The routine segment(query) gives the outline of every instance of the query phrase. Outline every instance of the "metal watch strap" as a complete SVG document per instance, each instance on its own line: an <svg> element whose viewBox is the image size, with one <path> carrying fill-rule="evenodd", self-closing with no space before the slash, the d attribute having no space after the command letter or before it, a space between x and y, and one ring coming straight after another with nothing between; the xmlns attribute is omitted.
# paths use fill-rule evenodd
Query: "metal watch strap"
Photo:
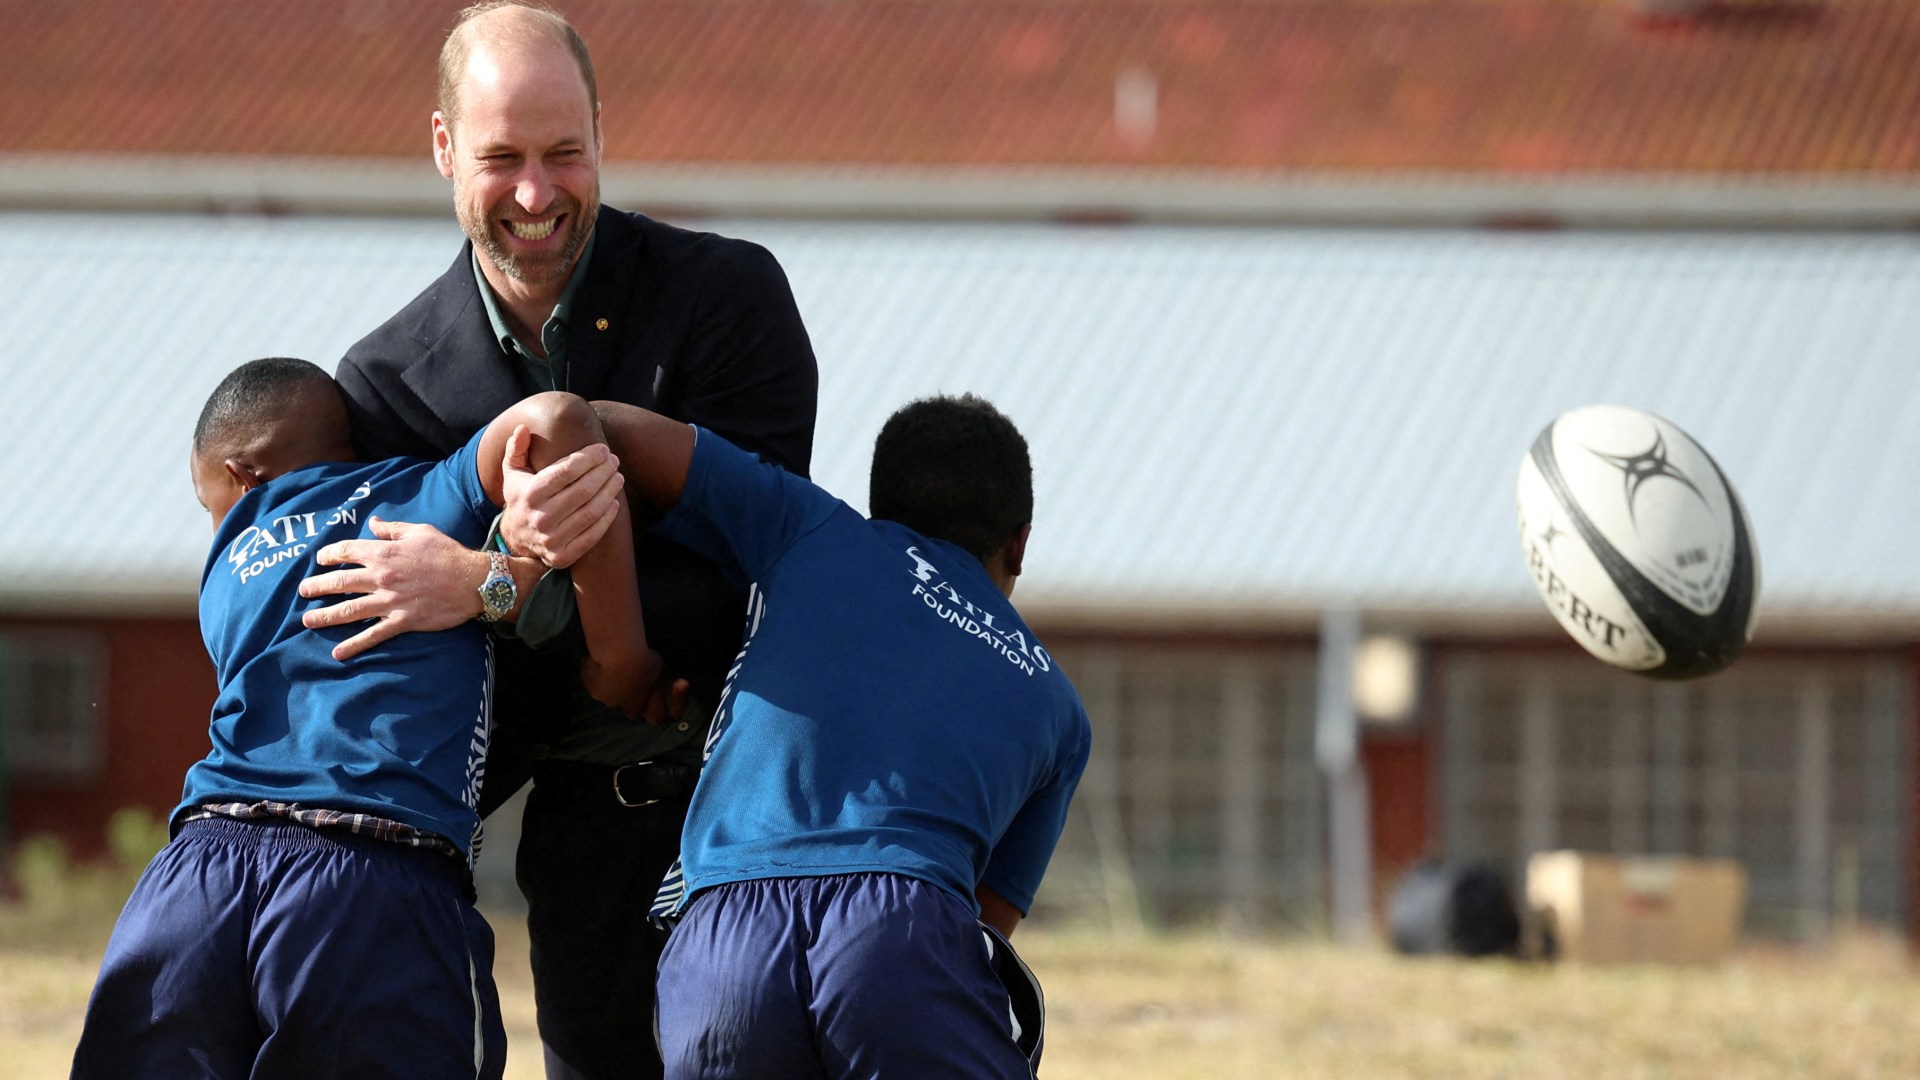
<svg viewBox="0 0 1920 1080"><path fill-rule="evenodd" d="M504 577L508 583L508 595L517 597L517 588L513 582L509 556L502 551L490 550L486 552L489 559L489 571L480 588L483 604L480 620L491 623L500 621L506 612L495 612L486 600L489 588L496 579Z"/></svg>

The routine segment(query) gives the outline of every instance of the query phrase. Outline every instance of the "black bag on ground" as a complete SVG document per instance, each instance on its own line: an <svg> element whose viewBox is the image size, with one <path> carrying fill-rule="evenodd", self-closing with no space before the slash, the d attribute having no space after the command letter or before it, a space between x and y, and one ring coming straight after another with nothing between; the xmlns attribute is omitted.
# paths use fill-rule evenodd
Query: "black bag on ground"
<svg viewBox="0 0 1920 1080"><path fill-rule="evenodd" d="M1390 899L1388 915L1394 949L1406 955L1454 954L1472 957L1519 954L1521 926L1517 908L1506 881L1498 871L1486 863L1458 863L1426 859L1412 868L1399 880Z"/></svg>

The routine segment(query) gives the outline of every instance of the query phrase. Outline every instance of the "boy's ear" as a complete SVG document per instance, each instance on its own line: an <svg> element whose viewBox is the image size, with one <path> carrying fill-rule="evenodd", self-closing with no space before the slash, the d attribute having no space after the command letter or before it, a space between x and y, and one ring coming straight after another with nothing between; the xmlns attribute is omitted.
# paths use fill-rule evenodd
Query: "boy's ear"
<svg viewBox="0 0 1920 1080"><path fill-rule="evenodd" d="M1016 578L1021 574L1025 551L1031 530L1031 523L1021 525L1018 532L1008 540L1003 549L1003 564L1008 575Z"/></svg>
<svg viewBox="0 0 1920 1080"><path fill-rule="evenodd" d="M249 462L231 457L224 460L223 465L225 470L239 486L242 492L250 491L265 482L259 469Z"/></svg>

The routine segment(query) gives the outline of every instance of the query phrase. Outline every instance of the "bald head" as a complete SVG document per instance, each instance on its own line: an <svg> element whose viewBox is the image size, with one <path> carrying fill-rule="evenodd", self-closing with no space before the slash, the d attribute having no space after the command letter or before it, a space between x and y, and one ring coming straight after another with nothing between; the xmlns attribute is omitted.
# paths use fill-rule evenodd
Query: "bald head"
<svg viewBox="0 0 1920 1080"><path fill-rule="evenodd" d="M526 0L484 0L463 10L443 45L438 66L438 108L450 128L456 127L461 113L461 86L476 53L486 55L488 63L499 63L505 57L552 49L564 49L577 64L591 110L598 107L597 83L587 46L580 34L557 12Z"/></svg>

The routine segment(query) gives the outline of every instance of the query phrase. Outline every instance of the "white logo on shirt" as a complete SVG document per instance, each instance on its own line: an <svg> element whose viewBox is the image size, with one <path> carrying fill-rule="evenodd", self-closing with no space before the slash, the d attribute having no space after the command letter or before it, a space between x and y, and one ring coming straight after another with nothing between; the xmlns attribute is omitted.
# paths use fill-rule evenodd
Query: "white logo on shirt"
<svg viewBox="0 0 1920 1080"><path fill-rule="evenodd" d="M1038 670L1052 671L1051 657L1037 641L1030 643L1023 631L1017 628L1004 629L996 624L993 613L985 608L977 608L967 600L946 580L935 580L940 573L937 567L925 559L916 547L908 547L905 552L915 565L909 573L915 580L911 595L920 597L927 607L944 621L991 646L1011 664L1030 677Z"/></svg>
<svg viewBox="0 0 1920 1080"><path fill-rule="evenodd" d="M249 525L238 534L229 547L226 560L243 585L266 570L305 555L311 546L311 541L323 531L342 525L359 525L359 510L351 504L370 496L370 484L362 483L344 504L322 518L320 512L287 515L273 519L263 525Z"/></svg>

